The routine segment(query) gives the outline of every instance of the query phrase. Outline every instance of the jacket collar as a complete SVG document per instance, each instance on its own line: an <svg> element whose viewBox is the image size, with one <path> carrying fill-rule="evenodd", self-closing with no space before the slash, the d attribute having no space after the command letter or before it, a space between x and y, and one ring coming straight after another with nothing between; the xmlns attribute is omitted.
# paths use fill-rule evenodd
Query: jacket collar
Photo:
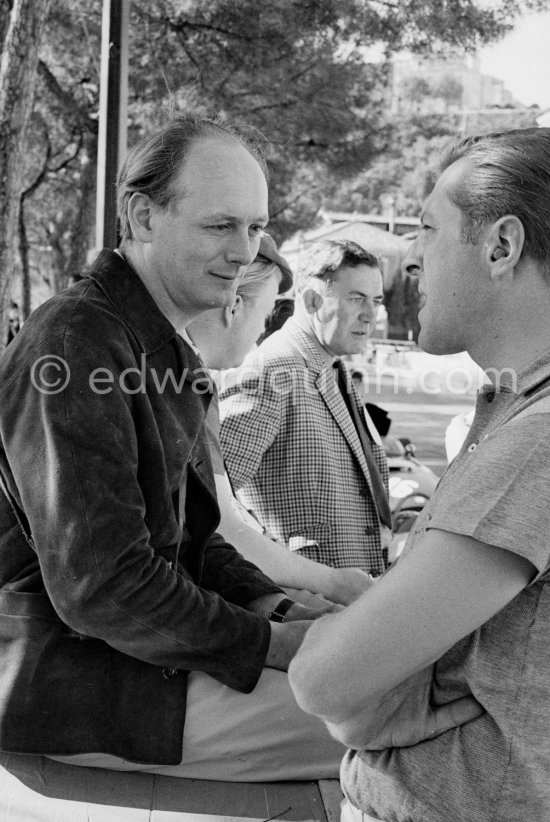
<svg viewBox="0 0 550 822"><path fill-rule="evenodd" d="M315 377L315 385L321 397L342 433L359 464L371 491L374 495L368 468L359 436L338 386L336 374L333 368L335 358L328 354L315 337L300 325L293 316L286 321L280 332L300 353L308 368ZM353 399L362 410L362 405L353 387L352 388Z"/></svg>
<svg viewBox="0 0 550 822"><path fill-rule="evenodd" d="M302 326L294 317L290 317L284 325L282 331L297 345L304 355L310 369L319 374L324 369L332 367L335 358L326 351L321 345L316 337Z"/></svg>
<svg viewBox="0 0 550 822"><path fill-rule="evenodd" d="M138 339L147 355L161 348L168 342L176 337L176 330L160 310L138 275L121 255L109 249L103 249L90 268L85 272L85 276L94 280L98 287L110 302L123 321L132 331Z"/></svg>

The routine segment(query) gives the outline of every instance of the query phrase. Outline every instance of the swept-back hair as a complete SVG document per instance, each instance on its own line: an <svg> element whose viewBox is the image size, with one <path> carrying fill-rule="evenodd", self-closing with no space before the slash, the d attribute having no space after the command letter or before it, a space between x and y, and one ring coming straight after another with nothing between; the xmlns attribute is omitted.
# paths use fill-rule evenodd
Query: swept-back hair
<svg viewBox="0 0 550 822"><path fill-rule="evenodd" d="M169 207L175 196L174 183L193 143L202 137L216 137L228 140L235 140L245 147L257 161L267 179L267 168L263 146L265 139L257 130L240 128L221 118L214 119L184 114L171 115L165 125L136 144L129 152L120 170L117 181L117 207L120 224L120 235L122 240L132 238L127 212L129 199L136 192L147 194L156 205L164 209Z"/></svg>
<svg viewBox="0 0 550 822"><path fill-rule="evenodd" d="M247 268L242 277L238 281L236 293L246 300L254 299L262 291L264 286L272 277L276 276L279 282L281 278L281 271L276 263L266 261L256 258Z"/></svg>
<svg viewBox="0 0 550 822"><path fill-rule="evenodd" d="M550 128L532 127L465 137L453 140L443 154L439 167L440 173L455 162L464 158L466 162L463 175L448 195L461 210L463 217L463 241L475 242L482 227L506 215L514 215L521 220L525 233L523 252L544 265L550 274Z"/></svg>
<svg viewBox="0 0 550 822"><path fill-rule="evenodd" d="M375 256L353 241L344 239L336 239L332 240L320 240L309 247L302 253L296 269L295 282L296 292L301 292L306 286L309 279L314 278L329 282L333 281L335 272L344 267L354 268L363 265L379 268L379 262Z"/></svg>

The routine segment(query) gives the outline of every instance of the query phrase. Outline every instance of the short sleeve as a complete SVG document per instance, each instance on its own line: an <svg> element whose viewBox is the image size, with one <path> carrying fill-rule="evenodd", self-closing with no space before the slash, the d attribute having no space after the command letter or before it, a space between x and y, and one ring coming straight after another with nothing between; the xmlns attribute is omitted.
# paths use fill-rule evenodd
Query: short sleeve
<svg viewBox="0 0 550 822"><path fill-rule="evenodd" d="M512 421L494 431L478 443L471 444L455 461L441 481L436 494L430 504L426 527L466 535L485 543L506 549L529 560L538 570L537 578L548 570L550 557L550 415L542 413L517 421Z"/></svg>

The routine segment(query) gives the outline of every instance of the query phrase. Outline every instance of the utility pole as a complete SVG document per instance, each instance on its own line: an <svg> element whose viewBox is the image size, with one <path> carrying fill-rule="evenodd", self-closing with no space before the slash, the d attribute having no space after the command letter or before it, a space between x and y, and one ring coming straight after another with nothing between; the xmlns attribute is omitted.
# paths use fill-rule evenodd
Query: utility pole
<svg viewBox="0 0 550 822"><path fill-rule="evenodd" d="M128 52L129 4L130 0L103 0L102 38L97 171L96 228L96 247L99 249L104 247L115 248L118 240L117 231L115 182L121 162L125 156L127 144Z"/></svg>

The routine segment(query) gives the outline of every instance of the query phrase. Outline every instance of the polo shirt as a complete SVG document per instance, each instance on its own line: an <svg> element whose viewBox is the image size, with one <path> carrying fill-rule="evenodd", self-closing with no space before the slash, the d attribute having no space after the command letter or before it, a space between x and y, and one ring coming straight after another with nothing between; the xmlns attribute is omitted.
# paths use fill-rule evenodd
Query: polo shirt
<svg viewBox="0 0 550 822"><path fill-rule="evenodd" d="M417 541L429 527L467 536L527 558L537 570L534 580L497 614L449 650L434 666L433 698L436 705L472 694L486 711L480 718L411 747L372 752L348 750L341 768L344 793L356 807L384 822L542 822L550 817L550 505L550 351L517 376L516 385L485 386L478 396L474 421L462 449L448 469L412 531L405 552L414 551ZM522 411L532 401L528 414Z"/></svg>

